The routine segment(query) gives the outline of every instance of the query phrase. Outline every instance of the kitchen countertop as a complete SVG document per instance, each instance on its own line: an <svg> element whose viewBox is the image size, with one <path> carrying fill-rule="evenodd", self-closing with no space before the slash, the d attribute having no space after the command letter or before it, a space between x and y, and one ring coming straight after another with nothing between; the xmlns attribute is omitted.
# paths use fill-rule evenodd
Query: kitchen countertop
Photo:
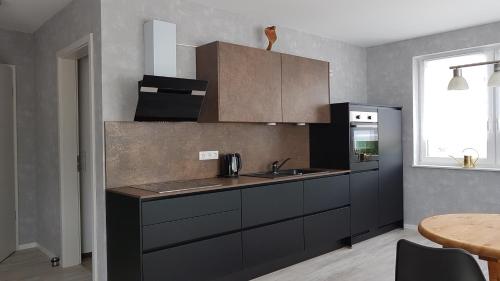
<svg viewBox="0 0 500 281"><path fill-rule="evenodd" d="M277 178L262 178L246 176L241 176L237 178L227 178L219 177L215 178L177 181L139 185L111 188L107 189L106 191L120 194L140 199L150 199L175 196L189 194L193 194L202 192L224 190L244 187L256 185L262 185L271 184L289 181L308 179L329 176L348 174L351 170L325 170L324 172L301 175L294 175ZM161 190L162 193L151 191L156 189Z"/></svg>

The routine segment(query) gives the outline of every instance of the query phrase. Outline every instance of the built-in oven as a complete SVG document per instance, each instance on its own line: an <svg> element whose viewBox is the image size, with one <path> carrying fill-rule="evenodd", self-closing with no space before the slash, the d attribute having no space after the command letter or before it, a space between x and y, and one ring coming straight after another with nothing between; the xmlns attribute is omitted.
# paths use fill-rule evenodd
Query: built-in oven
<svg viewBox="0 0 500 281"><path fill-rule="evenodd" d="M379 150L378 139L378 113L375 111L350 111L350 137L351 141L350 145L351 165L355 170L357 168L362 169L369 169L378 168Z"/></svg>

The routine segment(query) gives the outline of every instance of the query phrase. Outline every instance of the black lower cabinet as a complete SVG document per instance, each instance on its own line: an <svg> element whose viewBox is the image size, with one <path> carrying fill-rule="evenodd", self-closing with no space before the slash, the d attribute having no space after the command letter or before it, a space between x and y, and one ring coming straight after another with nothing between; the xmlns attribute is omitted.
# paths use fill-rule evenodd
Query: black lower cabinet
<svg viewBox="0 0 500 281"><path fill-rule="evenodd" d="M215 238L149 253L143 254L143 273L144 281L157 281L161 280L180 281L213 280L241 270L242 264L241 233L236 233Z"/></svg>
<svg viewBox="0 0 500 281"><path fill-rule="evenodd" d="M243 231L243 247L244 265L246 268L265 264L297 253L301 253L304 249L303 218L291 220L249 230Z"/></svg>
<svg viewBox="0 0 500 281"><path fill-rule="evenodd" d="M238 230L241 228L241 214L240 210L231 210L225 212L174 221L143 226L142 237L143 242L142 246L144 251L147 251L169 246L175 244L220 234Z"/></svg>
<svg viewBox="0 0 500 281"><path fill-rule="evenodd" d="M378 211L379 175L378 171L365 171L367 172L352 173L350 179L351 203L351 236L361 235L377 228L378 226Z"/></svg>
<svg viewBox="0 0 500 281"><path fill-rule="evenodd" d="M152 199L141 199L107 191L107 204L108 281L146 281L249 280L343 246L350 237L349 224L349 175L343 175L285 182L278 184L253 186L230 190Z"/></svg>
<svg viewBox="0 0 500 281"><path fill-rule="evenodd" d="M339 240L348 237L350 234L350 212L349 207L328 211L317 214L304 217L304 224L305 246L306 251L314 253L324 253L335 249L342 245Z"/></svg>
<svg viewBox="0 0 500 281"><path fill-rule="evenodd" d="M303 212L303 200L304 194L302 181L293 182L249 188L241 190L242 212L242 227L246 228L291 218L301 216Z"/></svg>

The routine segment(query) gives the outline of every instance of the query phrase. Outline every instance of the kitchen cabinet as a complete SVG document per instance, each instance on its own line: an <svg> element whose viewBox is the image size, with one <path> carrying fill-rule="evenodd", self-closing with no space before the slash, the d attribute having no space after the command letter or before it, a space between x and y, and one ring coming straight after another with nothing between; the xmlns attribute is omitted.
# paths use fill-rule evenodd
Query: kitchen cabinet
<svg viewBox="0 0 500 281"><path fill-rule="evenodd" d="M302 215L303 209L303 181L295 182L258 187L242 190L242 222L243 228L245 228L295 217Z"/></svg>
<svg viewBox="0 0 500 281"><path fill-rule="evenodd" d="M249 230L243 231L242 241L243 245L244 267L251 267L264 264L281 258L285 258L291 255L302 252L304 248L303 219L301 218L287 221L267 226L256 228Z"/></svg>
<svg viewBox="0 0 500 281"><path fill-rule="evenodd" d="M321 253L327 252L337 246L339 240L349 236L350 234L350 208L348 207L332 210L304 217L305 250L310 251L318 251Z"/></svg>
<svg viewBox="0 0 500 281"><path fill-rule="evenodd" d="M168 200L160 200L145 202L142 205L142 227L143 250L150 250L167 246L183 242L240 229L241 227L241 200L239 191L227 191L229 192L203 194L201 195L175 198Z"/></svg>
<svg viewBox="0 0 500 281"><path fill-rule="evenodd" d="M344 246L350 236L349 175L344 173L334 176L326 176L308 179L291 179L284 182L230 188L226 190L152 198L138 198L135 194L128 195L107 190L106 197L106 208L108 259L108 281L198 280L249 280L253 278Z"/></svg>
<svg viewBox="0 0 500 281"><path fill-rule="evenodd" d="M304 213L307 214L324 211L349 205L350 201L349 196L349 175L342 175L342 176L313 179L304 181Z"/></svg>
<svg viewBox="0 0 500 281"><path fill-rule="evenodd" d="M198 118L198 122L240 122L275 123L330 123L329 90L329 63L322 61L268 51L260 49L221 42L214 42L196 48L197 79L209 81L207 92Z"/></svg>
<svg viewBox="0 0 500 281"><path fill-rule="evenodd" d="M207 80L209 82L207 91L198 121L205 122L282 122L281 101L281 57L279 53L221 42L215 42L196 48L197 72L197 79Z"/></svg>
<svg viewBox="0 0 500 281"><path fill-rule="evenodd" d="M235 233L193 243L171 248L147 253L143 255L143 267L144 281L173 280L182 280L197 281L212 280L232 273L241 270L242 264L241 233Z"/></svg>
<svg viewBox="0 0 500 281"><path fill-rule="evenodd" d="M379 173L376 171L370 171L355 173L351 174L350 179L351 203L351 236L354 236L366 233L377 228L378 226L378 209L379 205L378 201L379 185Z"/></svg>
<svg viewBox="0 0 500 281"><path fill-rule="evenodd" d="M351 169L350 179L351 213L351 243L356 243L384 233L403 226L403 162L402 139L401 107L395 107L348 103L331 104L331 110L333 122L329 124L310 124L310 153L311 167L317 168L340 169ZM360 162L352 158L353 146L353 131L350 116L352 111L371 112L377 112L377 122L373 122L371 131L365 135L371 134L378 137L378 156L370 161ZM307 205L305 200L305 210Z"/></svg>
<svg viewBox="0 0 500 281"><path fill-rule="evenodd" d="M328 62L290 55L281 54L282 72L282 100L283 122L288 123L330 123L330 117L329 64Z"/></svg>
<svg viewBox="0 0 500 281"><path fill-rule="evenodd" d="M401 110L397 109L380 107L378 110L379 126L379 153L380 151L379 161L379 227L403 220L403 168L402 164L403 160L401 134L402 136L401 125Z"/></svg>

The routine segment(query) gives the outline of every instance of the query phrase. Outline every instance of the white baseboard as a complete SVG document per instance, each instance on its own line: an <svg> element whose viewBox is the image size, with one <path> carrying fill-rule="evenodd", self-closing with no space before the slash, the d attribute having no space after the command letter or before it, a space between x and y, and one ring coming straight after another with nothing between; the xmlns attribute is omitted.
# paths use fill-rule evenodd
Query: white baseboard
<svg viewBox="0 0 500 281"><path fill-rule="evenodd" d="M418 227L417 225L409 224L404 224L404 229L415 230L419 229L418 228Z"/></svg>
<svg viewBox="0 0 500 281"><path fill-rule="evenodd" d="M27 243L18 245L17 250L24 250L38 247L38 244L35 242L31 242L33 243Z"/></svg>
<svg viewBox="0 0 500 281"><path fill-rule="evenodd" d="M46 255L50 258L57 256L55 255L50 251L46 248L36 242L34 242L30 243L22 244L18 245L17 250L26 250L28 249L37 248Z"/></svg>
<svg viewBox="0 0 500 281"><path fill-rule="evenodd" d="M50 258L56 257L56 255L54 254L46 248L43 246L39 244L37 246L39 250L43 252L45 254Z"/></svg>

